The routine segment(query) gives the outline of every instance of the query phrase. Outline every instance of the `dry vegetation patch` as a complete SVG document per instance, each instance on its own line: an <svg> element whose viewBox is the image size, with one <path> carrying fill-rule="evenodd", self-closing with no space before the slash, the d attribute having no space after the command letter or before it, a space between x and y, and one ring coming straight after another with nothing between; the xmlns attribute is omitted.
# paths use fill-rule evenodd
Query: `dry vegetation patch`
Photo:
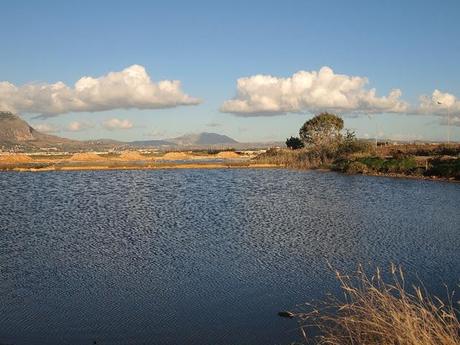
<svg viewBox="0 0 460 345"><path fill-rule="evenodd" d="M393 265L391 270L392 278L388 284L381 276L378 269L374 275L370 276L359 269L356 275L349 277L336 272L344 297L343 299L333 299L312 307L312 311L305 313L291 314L299 319L305 343L338 345L460 345L460 325L456 312L453 307L452 296L448 297L446 302L436 297L431 297L424 289L415 286L407 287L402 269ZM315 327L321 333L313 339L309 337L309 327Z"/></svg>
<svg viewBox="0 0 460 345"><path fill-rule="evenodd" d="M33 160L30 156L23 154L3 154L1 155L0 156L0 162L3 163L28 163L33 162Z"/></svg>

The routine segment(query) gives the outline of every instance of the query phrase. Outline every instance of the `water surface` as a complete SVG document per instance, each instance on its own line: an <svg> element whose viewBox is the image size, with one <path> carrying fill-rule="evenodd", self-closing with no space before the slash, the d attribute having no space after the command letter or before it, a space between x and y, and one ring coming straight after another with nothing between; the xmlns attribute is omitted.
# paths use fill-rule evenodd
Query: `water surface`
<svg viewBox="0 0 460 345"><path fill-rule="evenodd" d="M276 313L336 290L337 285L326 264L327 260L338 269L350 271L359 263L384 266L391 262L400 263L410 272L418 274L430 291L442 293L441 281L454 288L460 276L460 185L438 182L346 175L308 171L274 170L222 169L221 170L93 171L0 174L0 343L15 344L141 344L233 344L288 344L297 338L294 321L279 318Z"/></svg>

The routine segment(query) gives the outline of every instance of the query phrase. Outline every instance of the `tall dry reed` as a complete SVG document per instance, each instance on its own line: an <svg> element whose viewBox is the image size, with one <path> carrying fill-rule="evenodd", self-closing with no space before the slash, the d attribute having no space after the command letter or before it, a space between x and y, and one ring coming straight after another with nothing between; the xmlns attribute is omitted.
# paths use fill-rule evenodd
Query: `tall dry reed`
<svg viewBox="0 0 460 345"><path fill-rule="evenodd" d="M315 306L311 312L294 314L300 321L301 329L305 343L337 345L460 345L460 324L453 306L453 295L448 296L447 303L436 297L431 297L423 288L415 286L407 287L403 271L400 267L392 266L390 284L383 279L379 270L373 275L367 275L361 267L354 276L348 276L335 272L344 295L343 299L332 298L328 301ZM319 335L311 336L310 327L315 328Z"/></svg>

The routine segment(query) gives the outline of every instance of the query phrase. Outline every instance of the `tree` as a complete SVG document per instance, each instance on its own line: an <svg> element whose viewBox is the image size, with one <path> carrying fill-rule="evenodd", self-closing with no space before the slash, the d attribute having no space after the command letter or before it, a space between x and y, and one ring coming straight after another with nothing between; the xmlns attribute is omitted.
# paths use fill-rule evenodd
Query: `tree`
<svg viewBox="0 0 460 345"><path fill-rule="evenodd" d="M304 144L300 138L291 136L291 137L286 140L286 146L289 148L294 150L299 149L304 147Z"/></svg>
<svg viewBox="0 0 460 345"><path fill-rule="evenodd" d="M338 116L334 114L326 112L322 112L304 123L299 132L300 138L306 145L321 146L329 146L340 143L342 137L341 132L344 126L343 120Z"/></svg>

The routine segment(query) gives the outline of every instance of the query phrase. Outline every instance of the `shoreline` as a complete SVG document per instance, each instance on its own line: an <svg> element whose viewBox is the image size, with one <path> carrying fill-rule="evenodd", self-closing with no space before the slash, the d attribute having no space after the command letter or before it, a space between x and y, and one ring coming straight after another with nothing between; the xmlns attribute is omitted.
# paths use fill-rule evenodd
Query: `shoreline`
<svg viewBox="0 0 460 345"><path fill-rule="evenodd" d="M133 170L162 170L185 169L202 170L225 169L282 169L325 172L335 172L341 174L352 176L356 176L360 175L364 176L385 177L389 178L419 180L455 183L460 183L460 181L453 178L449 178L422 176L418 176L399 174L370 173L362 174L363 173L349 174L331 169L322 168L314 169L315 168L303 169L295 168L273 163L268 163L234 162L229 161L225 162L221 162L181 163L168 162L163 164L112 165L112 166L104 164L98 165L93 162L81 162L89 165L74 165L60 166L52 165L44 167L26 167L12 164L7 166L0 166L0 174L3 172L33 172L31 173L44 172L76 171Z"/></svg>
<svg viewBox="0 0 460 345"><path fill-rule="evenodd" d="M158 164L136 165L120 165L116 166L104 165L86 165L79 166L75 165L61 166L49 165L51 166L37 168L31 167L23 167L19 166L1 167L0 172L48 172L53 171L57 172L62 171L87 171L91 170L95 171L110 170L160 170L183 169L203 169L207 170L214 169L255 169L278 168L284 168L284 167L276 164L256 163L241 164L228 162L224 163L216 163L181 163L173 164L175 163Z"/></svg>

